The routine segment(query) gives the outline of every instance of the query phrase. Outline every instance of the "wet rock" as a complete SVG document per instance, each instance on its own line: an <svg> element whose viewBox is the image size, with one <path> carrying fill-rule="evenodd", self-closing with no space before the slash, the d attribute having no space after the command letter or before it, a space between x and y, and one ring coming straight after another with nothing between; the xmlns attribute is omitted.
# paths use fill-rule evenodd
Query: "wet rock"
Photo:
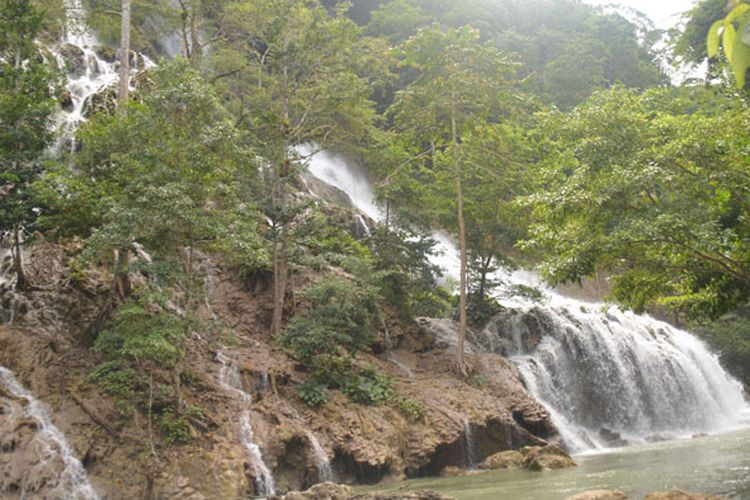
<svg viewBox="0 0 750 500"><path fill-rule="evenodd" d="M69 90L65 89L61 94L59 99L60 105L65 112L71 112L74 108L74 104L71 92Z"/></svg>
<svg viewBox="0 0 750 500"><path fill-rule="evenodd" d="M627 500L629 497L620 491L614 490L591 490L567 497L565 500Z"/></svg>
<svg viewBox="0 0 750 500"><path fill-rule="evenodd" d="M79 78L85 74L86 70L86 57L84 51L79 47L69 43L65 43L60 47L59 52L60 55L63 60L63 70L74 78Z"/></svg>
<svg viewBox="0 0 750 500"><path fill-rule="evenodd" d="M455 466L447 466L442 470L440 475L444 477L453 477L462 476L466 473L465 469Z"/></svg>
<svg viewBox="0 0 750 500"><path fill-rule="evenodd" d="M360 495L353 497L353 500L454 500L454 498L432 491L426 490L426 491L391 493L371 493Z"/></svg>
<svg viewBox="0 0 750 500"><path fill-rule="evenodd" d="M548 445L543 447L524 447L521 451L525 456L524 467L530 470L536 471L553 470L578 466L572 458L559 448L553 445Z"/></svg>
<svg viewBox="0 0 750 500"><path fill-rule="evenodd" d="M623 447L629 444L627 440L623 438L621 434L617 432L611 430L607 428L601 428L598 433L600 438L610 447Z"/></svg>
<svg viewBox="0 0 750 500"><path fill-rule="evenodd" d="M316 485L304 492L291 492L283 496L273 497L281 500L350 500L353 496L353 491L350 486L342 485L328 482Z"/></svg>
<svg viewBox="0 0 750 500"><path fill-rule="evenodd" d="M675 488L671 490L663 492L656 492L646 495L645 500L721 500L723 497L707 495L703 494L686 492L679 489Z"/></svg>
<svg viewBox="0 0 750 500"><path fill-rule="evenodd" d="M509 450L494 454L489 457L483 462L479 466L480 469L519 469L523 467L526 458L523 453L515 450Z"/></svg>
<svg viewBox="0 0 750 500"><path fill-rule="evenodd" d="M99 46L95 48L97 56L106 62L110 63L114 63L118 60L117 49L111 47L105 46Z"/></svg>

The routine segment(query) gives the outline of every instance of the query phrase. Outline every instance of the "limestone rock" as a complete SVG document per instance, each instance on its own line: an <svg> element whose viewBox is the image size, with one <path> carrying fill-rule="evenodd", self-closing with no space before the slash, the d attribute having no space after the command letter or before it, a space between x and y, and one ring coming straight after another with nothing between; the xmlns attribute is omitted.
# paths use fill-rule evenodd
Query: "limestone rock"
<svg viewBox="0 0 750 500"><path fill-rule="evenodd" d="M480 469L521 469L524 465L525 457L523 453L515 450L509 450L494 454L489 457L483 462L479 466Z"/></svg>
<svg viewBox="0 0 750 500"><path fill-rule="evenodd" d="M620 491L614 490L591 490L567 497L566 500L628 500L629 497Z"/></svg>
<svg viewBox="0 0 750 500"><path fill-rule="evenodd" d="M304 492L292 492L280 497L275 497L281 500L350 500L353 496L353 491L351 487L328 482L316 485Z"/></svg>
<svg viewBox="0 0 750 500"><path fill-rule="evenodd" d="M447 466L442 470L440 475L444 477L455 477L465 475L465 470L459 467L455 466Z"/></svg>
<svg viewBox="0 0 750 500"><path fill-rule="evenodd" d="M647 495L644 500L721 500L723 497L695 493L691 493L675 488L671 490L663 492L655 492Z"/></svg>
<svg viewBox="0 0 750 500"><path fill-rule="evenodd" d="M453 497L446 496L432 491L427 490L425 491L390 493L370 493L353 497L353 500L454 500Z"/></svg>
<svg viewBox="0 0 750 500"><path fill-rule="evenodd" d="M553 470L573 467L577 466L576 462L562 450L556 446L552 445L548 445L543 447L524 447L521 451L525 456L524 467L530 470L536 471Z"/></svg>

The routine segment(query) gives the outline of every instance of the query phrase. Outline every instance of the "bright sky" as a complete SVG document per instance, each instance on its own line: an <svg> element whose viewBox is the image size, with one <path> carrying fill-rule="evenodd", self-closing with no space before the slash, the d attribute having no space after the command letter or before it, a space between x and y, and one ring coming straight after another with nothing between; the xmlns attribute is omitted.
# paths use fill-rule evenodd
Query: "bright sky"
<svg viewBox="0 0 750 500"><path fill-rule="evenodd" d="M696 0L584 0L584 2L594 5L603 5L617 3L628 6L645 13L653 20L659 28L667 28L673 26L679 19L677 15L690 9Z"/></svg>

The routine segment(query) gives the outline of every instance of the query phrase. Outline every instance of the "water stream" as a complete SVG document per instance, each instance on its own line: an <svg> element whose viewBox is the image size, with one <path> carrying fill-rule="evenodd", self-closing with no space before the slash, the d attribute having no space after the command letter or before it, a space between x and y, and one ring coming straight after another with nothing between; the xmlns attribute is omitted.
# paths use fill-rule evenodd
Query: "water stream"
<svg viewBox="0 0 750 500"><path fill-rule="evenodd" d="M239 367L235 361L223 353L219 352L216 359L222 364L219 373L219 383L221 387L238 398L244 404L240 419L239 437L247 452L254 474L256 485L256 492L261 496L265 497L275 494L275 488L273 475L264 460L260 448L256 442L251 417L251 409L252 399L251 395L244 391Z"/></svg>
<svg viewBox="0 0 750 500"><path fill-rule="evenodd" d="M20 498L34 498L39 493L27 485L38 482L37 474L47 474L49 477L56 477L57 484L44 484L44 487L54 489L54 498L70 499L70 500L93 500L99 497L89 482L81 462L76 457L71 447L64 436L51 421L45 407L29 392L20 384L11 371L0 365L0 382L14 399L24 401L18 412L21 413L17 415L12 414L4 417L0 422L5 422L5 425L12 425L20 419L32 419L37 423L36 433L31 443L35 447L35 454L39 463L27 472L24 482L21 486ZM52 476L49 476L48 471L55 471Z"/></svg>
<svg viewBox="0 0 750 500"><path fill-rule="evenodd" d="M318 478L320 483L333 481L333 473L329 457L328 456L314 433L309 430L305 432L310 443L319 477Z"/></svg>
<svg viewBox="0 0 750 500"><path fill-rule="evenodd" d="M496 298L511 311L479 335L481 342L476 348L504 353L517 364L529 391L547 407L568 448L575 453L598 451L622 445L731 430L741 425L741 414L748 408L741 385L722 368L717 357L696 336L650 317L636 315L605 304L584 302L566 297L546 287L534 273L524 270L497 276L510 285L532 286L541 291L544 297L539 303L523 297L500 295ZM309 171L319 179L346 192L355 207L376 221L384 221L384 214L375 201L371 177L364 168L325 150L309 160ZM458 251L449 237L440 232L434 232L439 254L434 261L450 277L458 276Z"/></svg>

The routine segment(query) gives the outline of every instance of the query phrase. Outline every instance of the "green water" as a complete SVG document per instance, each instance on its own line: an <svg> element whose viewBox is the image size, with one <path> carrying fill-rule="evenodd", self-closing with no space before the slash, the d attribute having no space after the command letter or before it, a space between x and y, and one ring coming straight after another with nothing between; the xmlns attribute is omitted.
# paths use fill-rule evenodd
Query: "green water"
<svg viewBox="0 0 750 500"><path fill-rule="evenodd" d="M609 453L576 457L580 467L565 470L540 472L510 470L489 472L471 476L414 480L387 488L369 488L370 491L418 490L429 489L464 500L506 499L511 500L557 500L590 489L618 489L635 498L641 498L649 492L666 490L676 487L689 491L721 495L734 499L750 499L750 428L720 435L628 447Z"/></svg>

